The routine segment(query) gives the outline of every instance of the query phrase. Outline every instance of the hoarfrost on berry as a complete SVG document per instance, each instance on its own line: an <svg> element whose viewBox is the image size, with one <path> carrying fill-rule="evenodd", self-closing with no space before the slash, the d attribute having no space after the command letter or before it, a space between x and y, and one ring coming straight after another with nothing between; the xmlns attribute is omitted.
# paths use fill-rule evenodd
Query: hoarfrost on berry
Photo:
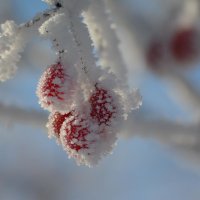
<svg viewBox="0 0 200 200"><path fill-rule="evenodd" d="M90 114L93 120L94 119L99 125L104 124L109 125L116 112L116 105L114 105L113 99L111 95L108 92L108 91L102 88L99 88L97 86L94 92L91 96L89 100L89 101L91 105L91 112Z"/></svg>
<svg viewBox="0 0 200 200"><path fill-rule="evenodd" d="M41 77L37 88L37 92L36 92L39 98L39 102L43 108L48 110L51 111L61 111L65 110L70 103L72 99L73 91L73 82L67 72L67 69L59 62L47 68Z"/></svg>
<svg viewBox="0 0 200 200"><path fill-rule="evenodd" d="M66 118L62 126L60 138L64 149L67 151L68 155L76 160L77 164L83 164L91 167L97 164L101 158L107 154L111 153L112 149L116 142L117 137L115 132L112 132L111 128L106 128L101 126L93 121L90 117L85 114L78 114L74 112L70 112L72 113L71 117Z"/></svg>

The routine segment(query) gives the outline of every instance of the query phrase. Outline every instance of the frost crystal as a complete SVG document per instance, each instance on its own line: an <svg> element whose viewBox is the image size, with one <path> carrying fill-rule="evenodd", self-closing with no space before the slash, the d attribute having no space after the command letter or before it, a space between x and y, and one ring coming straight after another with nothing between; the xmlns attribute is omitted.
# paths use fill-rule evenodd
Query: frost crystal
<svg viewBox="0 0 200 200"><path fill-rule="evenodd" d="M97 87L95 91L90 98L89 101L91 105L91 112L90 114L93 119L100 125L103 124L109 125L113 117L116 112L116 107L117 106L113 105L113 99L111 95L109 94L107 90L100 88Z"/></svg>
<svg viewBox="0 0 200 200"><path fill-rule="evenodd" d="M5 23L1 25L0 40L0 81L5 81L13 76L17 69L16 63L20 60L20 53L23 51L26 40L19 34L18 33L19 30L17 25L12 21L6 21Z"/></svg>
<svg viewBox="0 0 200 200"><path fill-rule="evenodd" d="M58 63L48 67L41 77L38 85L36 93L39 98L39 102L43 108L48 110L51 111L61 111L69 105L71 100L72 100L71 96L73 95L73 82L68 74L62 64L58 62Z"/></svg>
<svg viewBox="0 0 200 200"><path fill-rule="evenodd" d="M30 21L24 24L18 26L12 21L8 21L1 26L0 39L0 81L4 81L12 76L16 70L16 64L20 58L20 54L23 50L26 42L30 39L30 35L39 33L42 37L51 41L53 49L57 55L56 61L45 70L39 81L36 93L43 108L51 112L49 118L47 125L49 138L54 137L63 147L67 152L69 156L74 158L78 164L83 164L89 166L96 165L101 158L111 152L115 144L121 123L132 110L138 108L140 104L140 96L137 91L130 92L129 88L126 82L127 76L126 69L119 50L120 43L115 32L111 27L113 23L108 14L103 1L77 0L42 0L50 5L50 9L39 14ZM94 47L97 53L94 56Z"/></svg>
<svg viewBox="0 0 200 200"><path fill-rule="evenodd" d="M92 121L88 116L82 114L82 115L72 112L72 116L67 118L66 119L62 126L60 138L64 149L68 152L69 157L73 157L76 160L77 164L83 164L91 167L97 164L100 159L111 152L116 141L116 134L112 132L112 130L103 126L100 126Z"/></svg>

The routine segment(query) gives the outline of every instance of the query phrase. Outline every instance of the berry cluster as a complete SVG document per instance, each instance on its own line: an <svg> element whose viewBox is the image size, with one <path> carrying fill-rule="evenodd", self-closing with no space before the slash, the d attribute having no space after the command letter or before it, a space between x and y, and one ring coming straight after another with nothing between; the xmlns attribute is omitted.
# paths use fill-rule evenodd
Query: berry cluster
<svg viewBox="0 0 200 200"><path fill-rule="evenodd" d="M84 164L90 166L97 164L100 159L105 155L111 152L116 142L118 127L121 121L132 109L137 107L136 103L130 103L130 95L128 85L121 82L121 80L115 72L102 65L98 66L97 61L93 53L92 42L87 28L77 14L68 13L68 8L65 13L60 13L53 16L48 20L43 23L39 30L42 35L49 38L53 44L53 48L56 52L58 56L58 62L47 68L41 78L37 89L37 93L41 106L51 112L47 126L50 137L54 137L57 141L67 152L69 156L75 158L78 164ZM68 5L63 4L63 8ZM108 65L106 61L103 65ZM78 7L76 9L80 11Z"/></svg>
<svg viewBox="0 0 200 200"><path fill-rule="evenodd" d="M93 87L92 91L88 91L88 96L86 100L79 105L74 102L77 97L75 91L74 93L70 91L74 82L72 84L71 78L67 70L60 62L59 62L47 68L40 80L37 90L38 97L40 102L43 107L51 112L47 126L49 133L49 137L55 137L58 141L68 153L69 157L75 158L78 164L84 164L90 166L95 165L100 160L102 156L110 152L116 141L116 134L111 130L117 115L117 106L114 93L96 83ZM72 105L68 105L70 101ZM76 88L72 89L76 91Z"/></svg>

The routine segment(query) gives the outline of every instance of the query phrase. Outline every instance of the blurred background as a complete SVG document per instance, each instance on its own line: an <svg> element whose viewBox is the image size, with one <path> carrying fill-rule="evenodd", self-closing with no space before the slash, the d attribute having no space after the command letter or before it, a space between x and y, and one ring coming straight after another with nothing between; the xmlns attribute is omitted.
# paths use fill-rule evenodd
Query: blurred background
<svg viewBox="0 0 200 200"><path fill-rule="evenodd" d="M195 0L111 0L114 4L112 16L117 26L116 30L120 43L121 54L126 64L130 87L138 87L143 98L143 104L140 109L132 113L123 127L119 137L118 144L114 150L113 154L103 159L97 167L89 168L82 166L77 166L74 160L69 159L61 147L53 140L48 139L45 124L49 114L40 108L35 92L38 80L45 68L55 60L55 56L51 49L51 44L39 38L34 38L29 43L18 65L19 69L14 78L0 84L0 200L96 200L100 199L131 200L199 200L200 196L200 91L200 27L199 20L200 2ZM4 23L7 19L14 20L19 24L30 20L37 13L47 9L47 5L39 0L30 1L24 0L1 0L0 13L0 23Z"/></svg>

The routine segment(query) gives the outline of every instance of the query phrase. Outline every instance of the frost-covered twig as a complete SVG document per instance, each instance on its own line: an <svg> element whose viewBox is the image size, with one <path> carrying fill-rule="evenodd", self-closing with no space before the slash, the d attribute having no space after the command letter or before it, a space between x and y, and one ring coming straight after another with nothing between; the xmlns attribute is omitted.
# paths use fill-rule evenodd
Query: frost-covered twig
<svg viewBox="0 0 200 200"><path fill-rule="evenodd" d="M3 24L1 25L0 38L0 81L5 81L10 78L14 75L17 69L17 63L20 61L21 57L21 53L23 52L27 42L32 39L33 35L37 34L38 33L38 29L44 21L51 17L53 15L57 12L59 8L54 8L50 10L48 10L39 14L32 20L24 24L19 25L19 26L14 23L14 21L7 21Z"/></svg>
<svg viewBox="0 0 200 200"><path fill-rule="evenodd" d="M47 120L47 115L44 113L34 110L29 110L15 106L11 106L5 105L2 103L0 103L0 111L1 109L0 116L0 123L7 124L13 124L17 123L26 124L33 126L40 127L44 128Z"/></svg>
<svg viewBox="0 0 200 200"><path fill-rule="evenodd" d="M123 125L122 130L119 136L123 138L138 137L152 138L161 142L168 145L179 148L196 149L200 144L200 133L199 135L200 127L198 124L185 124L176 122L161 120L154 120L148 119L138 118L133 115L130 115ZM0 106L1 113L0 114L0 122L4 124L13 123L13 124L18 123L32 125L37 127L44 128L47 120L47 115L41 112L33 110L28 110L14 106L8 106L1 103Z"/></svg>
<svg viewBox="0 0 200 200"><path fill-rule="evenodd" d="M120 135L123 139L124 137L130 140L130 137L136 137L158 141L159 143L164 144L165 147L173 151L173 155L178 156L187 162L186 165L191 165L195 167L199 167L200 163L199 153L200 153L200 124L188 124L177 122L171 121L167 121L163 119L143 119L142 116L138 118L132 115L133 116L129 116L128 120L125 122Z"/></svg>
<svg viewBox="0 0 200 200"><path fill-rule="evenodd" d="M87 25L94 45L96 49L99 56L99 61L101 66L109 68L109 69L117 75L122 80L128 79L127 78L127 71L120 52L119 49L120 42L116 36L115 27L116 26L112 20L109 15L109 12L107 11L103 1L93 0L87 11L83 12L84 21Z"/></svg>

